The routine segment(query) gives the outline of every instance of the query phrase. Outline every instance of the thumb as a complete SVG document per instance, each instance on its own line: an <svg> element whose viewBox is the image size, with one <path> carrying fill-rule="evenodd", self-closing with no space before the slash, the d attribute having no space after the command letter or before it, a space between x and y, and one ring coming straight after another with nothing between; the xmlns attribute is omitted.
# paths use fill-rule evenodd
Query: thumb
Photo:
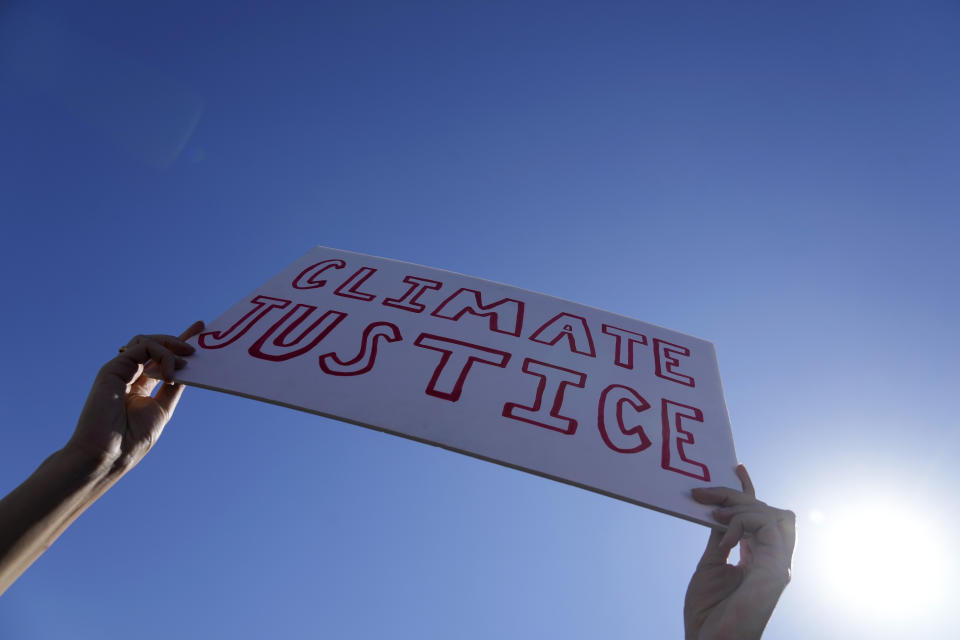
<svg viewBox="0 0 960 640"><path fill-rule="evenodd" d="M155 400L164 413L167 421L171 419L173 414L186 386L181 383L170 383L168 384L163 384L160 390L155 396Z"/></svg>

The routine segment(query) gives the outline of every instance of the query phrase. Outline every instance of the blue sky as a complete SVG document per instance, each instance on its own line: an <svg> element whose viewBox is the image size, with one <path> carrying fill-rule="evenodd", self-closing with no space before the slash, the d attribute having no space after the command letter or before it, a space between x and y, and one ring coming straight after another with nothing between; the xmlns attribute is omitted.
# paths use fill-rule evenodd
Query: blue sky
<svg viewBox="0 0 960 640"><path fill-rule="evenodd" d="M715 341L739 457L750 468L762 500L796 510L802 524L794 579L768 629L767 638L951 637L944 600L957 601L955 585L924 591L927 579L894 581L882 599L864 605L853 582L835 571L837 541L859 525L886 545L876 564L957 569L956 550L918 560L918 550L955 537L960 518L953 490L957 435L960 154L960 9L955 2L779 3L205 3L20 2L0 7L0 209L3 213L4 337L0 492L10 490L68 438L96 369L136 332L178 332L196 319L211 320L311 247L319 244L451 269L592 305ZM700 526L543 479L379 433L240 398L192 388L155 451L75 524L0 601L0 636L14 638L491 638L681 638L682 595L707 533Z"/></svg>

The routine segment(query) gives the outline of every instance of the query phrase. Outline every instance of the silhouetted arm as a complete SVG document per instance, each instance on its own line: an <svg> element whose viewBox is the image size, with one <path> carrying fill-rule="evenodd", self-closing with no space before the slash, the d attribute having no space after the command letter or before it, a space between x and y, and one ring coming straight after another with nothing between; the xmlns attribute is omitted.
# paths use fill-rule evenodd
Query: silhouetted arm
<svg viewBox="0 0 960 640"><path fill-rule="evenodd" d="M157 440L170 419L183 392L183 385L165 383L154 396L151 395L160 381L144 375L144 367L149 360L158 365L165 380L173 380L175 370L187 364L185 358L195 349L183 341L202 330L203 322L197 322L178 338L165 335L137 336L100 370L82 411L75 431L65 447L49 456L29 478L0 501L0 595L58 538L75 519L143 458Z"/></svg>

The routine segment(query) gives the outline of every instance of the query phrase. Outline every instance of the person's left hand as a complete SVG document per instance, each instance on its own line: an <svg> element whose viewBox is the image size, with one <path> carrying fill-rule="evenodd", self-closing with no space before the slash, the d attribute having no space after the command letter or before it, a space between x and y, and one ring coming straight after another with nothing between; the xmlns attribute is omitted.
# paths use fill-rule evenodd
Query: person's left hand
<svg viewBox="0 0 960 640"><path fill-rule="evenodd" d="M744 466L740 465L735 469L743 487L743 492L724 487L694 488L693 497L697 502L717 506L713 513L718 522L728 525L726 531L715 529L711 532L704 553L688 586L684 609L684 616L687 640L704 640L723 639L754 640L760 637L783 590L791 579L791 561L796 539L795 516L791 511L772 507L756 499L754 486ZM727 563L728 554L739 542L740 548L740 562L735 565Z"/></svg>
<svg viewBox="0 0 960 640"><path fill-rule="evenodd" d="M98 467L107 466L122 473L136 465L156 442L172 416L185 386L172 382L175 371L186 365L185 357L194 352L194 347L184 341L203 330L203 321L197 321L178 337L157 334L136 336L111 360L100 369L80 416L75 432L66 447L79 452ZM166 382L155 396L151 395L160 381L145 374L144 369L149 360L158 365Z"/></svg>

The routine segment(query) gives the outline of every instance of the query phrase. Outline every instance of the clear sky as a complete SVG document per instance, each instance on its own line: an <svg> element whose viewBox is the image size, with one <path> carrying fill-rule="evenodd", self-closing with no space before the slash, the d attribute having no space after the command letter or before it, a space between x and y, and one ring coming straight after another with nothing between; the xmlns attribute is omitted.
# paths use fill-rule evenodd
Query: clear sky
<svg viewBox="0 0 960 640"><path fill-rule="evenodd" d="M581 302L702 337L716 343L738 454L751 470L762 500L797 511L801 529L794 576L765 638L956 638L949 607L958 601L956 463L960 450L957 419L960 204L960 6L955 2L581 2L20 2L0 4L0 203L4 277L0 492L11 490L68 437L96 369L136 332L178 332L197 319L212 320L294 259L319 244L449 269ZM0 600L0 638L37 638L680 638L683 591L707 536L704 527L538 477L343 423L206 390L188 389L174 420L146 460L90 510Z"/></svg>

